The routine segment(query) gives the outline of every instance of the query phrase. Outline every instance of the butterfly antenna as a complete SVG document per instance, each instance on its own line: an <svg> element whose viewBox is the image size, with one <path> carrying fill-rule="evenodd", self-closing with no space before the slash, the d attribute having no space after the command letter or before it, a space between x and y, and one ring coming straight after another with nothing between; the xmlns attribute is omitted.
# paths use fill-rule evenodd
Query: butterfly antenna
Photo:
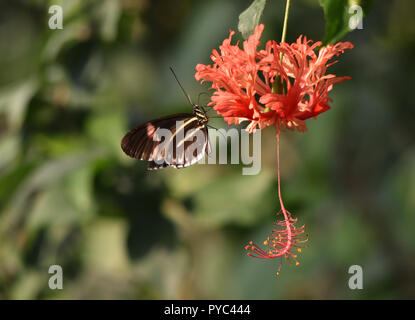
<svg viewBox="0 0 415 320"><path fill-rule="evenodd" d="M177 82L181 88L184 94L189 102L193 107L194 104L192 102L190 97L184 89L175 73L172 67L170 67L170 69Z"/></svg>
<svg viewBox="0 0 415 320"><path fill-rule="evenodd" d="M200 105L200 97L204 94L209 95L208 92L200 92L198 96L198 105Z"/></svg>

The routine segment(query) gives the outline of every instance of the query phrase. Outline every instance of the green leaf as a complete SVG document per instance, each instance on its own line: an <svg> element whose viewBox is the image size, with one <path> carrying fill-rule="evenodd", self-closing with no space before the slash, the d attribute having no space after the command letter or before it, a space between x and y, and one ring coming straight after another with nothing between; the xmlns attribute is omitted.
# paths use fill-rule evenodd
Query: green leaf
<svg viewBox="0 0 415 320"><path fill-rule="evenodd" d="M250 6L244 11L239 15L238 29L241 33L244 39L247 39L254 32L255 28L259 23L260 19L266 3L266 0L254 0Z"/></svg>
<svg viewBox="0 0 415 320"><path fill-rule="evenodd" d="M75 225L80 222L88 220L83 213L75 207L66 194L62 184L58 184L58 185L40 192L36 197L30 207L25 213L27 217L25 224L25 229L31 237L32 235L37 233L40 229L51 225L53 228L65 226Z"/></svg>
<svg viewBox="0 0 415 320"><path fill-rule="evenodd" d="M20 223L22 218L25 217L26 210L30 203L31 196L35 194L36 191L40 191L47 188L52 188L63 178L74 173L78 169L87 165L93 161L107 156L107 152L101 148L97 147L87 151L83 150L77 154L72 154L69 156L53 159L46 161L32 172L19 187L10 199L6 209L7 214L0 215L0 235Z"/></svg>
<svg viewBox="0 0 415 320"><path fill-rule="evenodd" d="M18 154L20 146L18 137L15 135L7 135L2 139L0 141L0 153L2 156L0 159L0 178L4 172L1 172L5 169L14 161Z"/></svg>
<svg viewBox="0 0 415 320"><path fill-rule="evenodd" d="M34 77L31 77L19 83L11 85L8 87L1 89L0 94L0 114L6 114L8 125L10 126L10 130L16 132L20 129L23 123L26 112L26 109L30 101L35 94L39 86L38 80Z"/></svg>
<svg viewBox="0 0 415 320"><path fill-rule="evenodd" d="M359 14L359 11L353 10L353 6L360 6L362 10L363 17L366 15L370 8L373 1L371 0L319 0L320 4L323 8L326 22L325 35L323 41L324 44L334 43L340 40L350 32L354 30L350 28L349 23L351 20Z"/></svg>

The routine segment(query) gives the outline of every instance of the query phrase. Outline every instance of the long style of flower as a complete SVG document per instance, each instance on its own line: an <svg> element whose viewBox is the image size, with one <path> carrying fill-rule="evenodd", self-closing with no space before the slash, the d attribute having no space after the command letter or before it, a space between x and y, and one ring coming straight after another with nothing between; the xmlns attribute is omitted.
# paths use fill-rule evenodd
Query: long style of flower
<svg viewBox="0 0 415 320"><path fill-rule="evenodd" d="M231 42L234 31L230 30L230 35L219 47L219 51L213 50L211 55L212 65L197 64L195 78L204 82L212 82L211 87L214 91L210 103L229 125L248 122L246 130L250 132L270 126L275 126L277 133L278 187L278 196L281 208L278 214L282 214L283 218L275 223L275 228L264 242L265 250L252 241L245 247L249 255L258 258L280 258L281 262L277 272L278 275L284 258L298 265L297 256L308 239L305 233L305 226L296 226L297 221L285 208L281 197L280 178L279 141L281 129L297 130L303 132L307 130L305 121L310 118L316 118L320 114L330 109L329 102L333 101L328 96L334 85L351 77L339 77L327 73L327 68L336 62L331 59L354 46L349 42L341 42L322 47L322 43L309 40L304 36L299 36L296 42L290 44L283 42L279 43L273 40L268 41L263 50L257 50L264 27L262 24L257 26L254 33L245 41L241 50L238 43L232 46Z"/></svg>
<svg viewBox="0 0 415 320"><path fill-rule="evenodd" d="M280 264L277 270L276 274L279 275L284 257L291 264L291 260L295 260L295 265L298 266L297 253L302 251L305 246L304 244L308 241L308 236L305 232L305 225L296 226L298 219L296 218L292 218L291 213L285 209L281 194L280 174L279 137L279 132L277 135L277 160L278 196L280 203L281 209L277 214L282 214L284 218L274 223L274 228L271 233L264 242L266 249L263 249L252 241L244 247L248 251L247 255L252 257L264 259L280 258Z"/></svg>

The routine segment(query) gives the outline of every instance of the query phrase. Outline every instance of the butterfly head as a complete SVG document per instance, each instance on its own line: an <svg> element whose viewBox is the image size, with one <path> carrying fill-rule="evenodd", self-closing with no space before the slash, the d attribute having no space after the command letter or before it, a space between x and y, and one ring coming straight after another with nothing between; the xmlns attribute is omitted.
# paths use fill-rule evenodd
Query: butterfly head
<svg viewBox="0 0 415 320"><path fill-rule="evenodd" d="M196 117L197 117L199 122L203 124L205 124L207 123L209 118L208 117L206 111L202 106L194 105L193 106L193 112Z"/></svg>

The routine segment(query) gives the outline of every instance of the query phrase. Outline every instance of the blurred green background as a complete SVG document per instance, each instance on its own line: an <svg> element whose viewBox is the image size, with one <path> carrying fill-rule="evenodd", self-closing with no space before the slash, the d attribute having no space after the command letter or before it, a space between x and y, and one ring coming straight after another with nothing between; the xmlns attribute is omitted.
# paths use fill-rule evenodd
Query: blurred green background
<svg viewBox="0 0 415 320"><path fill-rule="evenodd" d="M251 1L72 0L62 1L1 1L0 9L0 299L293 299L332 299L415 298L415 117L413 91L415 84L415 1L376 1L370 14L363 22L363 30L352 31L344 40L353 41L355 48L345 53L331 69L331 73L352 76L352 80L339 84L330 95L334 100L331 110L308 122L308 131L304 134L290 132L283 135L281 149L282 190L287 208L306 225L310 236L309 248L299 255L300 267L284 265L280 277L275 277L278 260L257 260L246 256L243 246L251 240L261 243L270 231L279 207L276 197L276 143L274 130L268 128L262 132L262 172L255 176L242 176L240 165L197 165L183 170L167 169L148 173L145 163L127 158L120 149L120 139L132 127L151 118L177 112L189 112L190 108L169 70L172 65L193 100L208 87L197 83L194 78L196 63L210 63L209 55L237 25L239 15ZM301 33L316 41L323 39L325 26L323 11L316 0L294 0L292 4L286 41L293 42ZM261 42L280 38L285 1L268 1L262 20L266 26ZM51 4L62 4L64 12L64 30L50 30L48 9ZM364 290L350 290L348 268L355 263L363 267ZM63 290L50 290L48 268L54 264L62 265L64 274ZM226 127L223 121L213 119L212 125Z"/></svg>

